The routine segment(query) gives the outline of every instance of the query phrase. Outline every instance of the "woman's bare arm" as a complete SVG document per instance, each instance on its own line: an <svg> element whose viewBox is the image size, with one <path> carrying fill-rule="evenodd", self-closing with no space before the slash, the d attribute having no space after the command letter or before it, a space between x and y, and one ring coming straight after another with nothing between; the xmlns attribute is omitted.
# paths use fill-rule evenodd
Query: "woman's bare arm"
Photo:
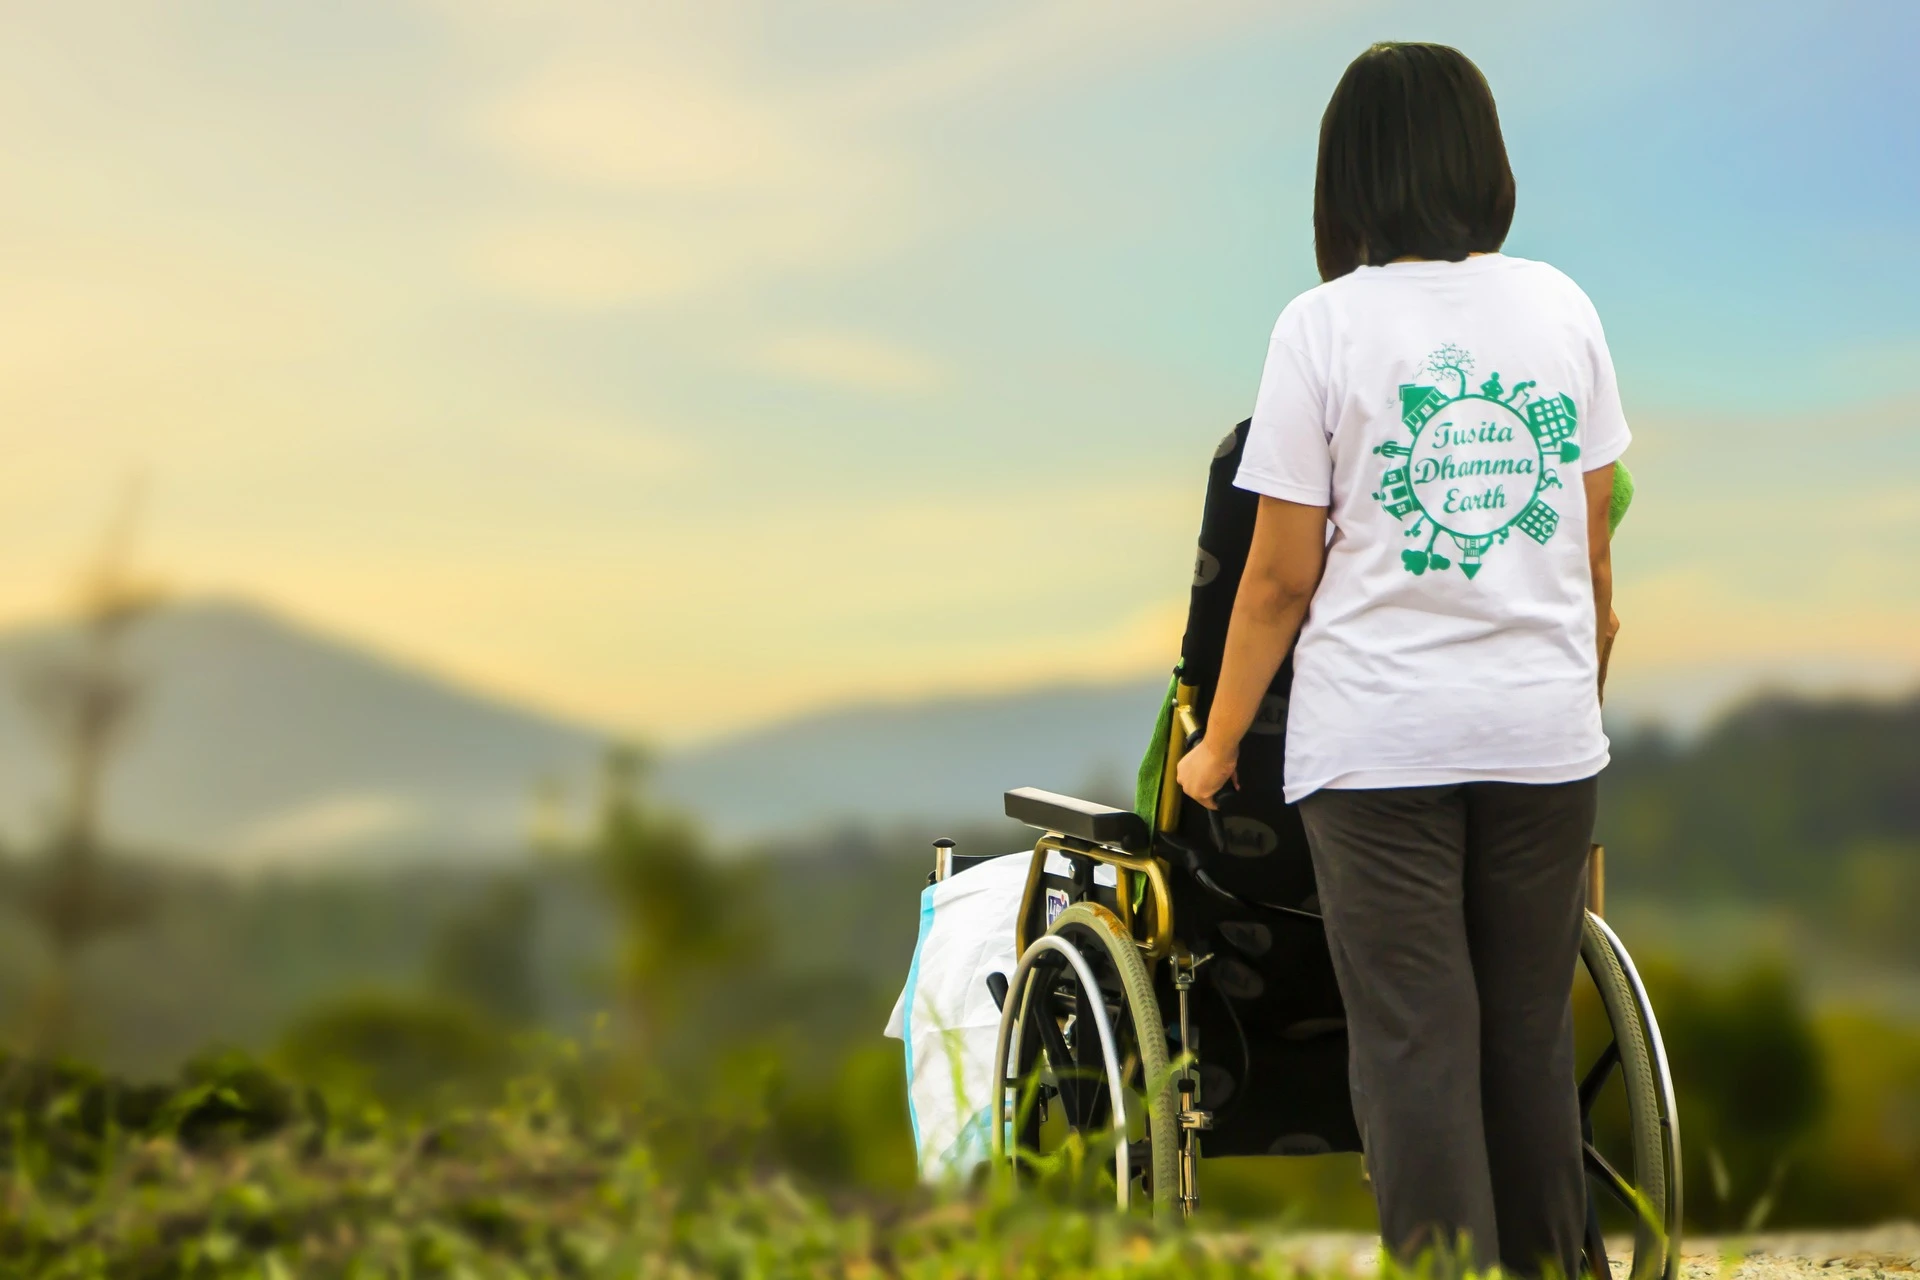
<svg viewBox="0 0 1920 1280"><path fill-rule="evenodd" d="M1203 805L1213 808L1213 798L1236 772L1238 745L1253 722L1278 667L1295 640L1321 576L1325 563L1327 509L1261 496L1246 566L1236 596L1219 676L1203 740L1182 758L1176 774L1184 793Z"/></svg>
<svg viewBox="0 0 1920 1280"><path fill-rule="evenodd" d="M1612 608L1612 574L1610 554L1611 528L1609 513L1614 487L1614 466L1610 464L1584 473L1584 486L1588 509L1587 540L1595 607L1599 690L1602 697L1613 640L1619 625Z"/></svg>

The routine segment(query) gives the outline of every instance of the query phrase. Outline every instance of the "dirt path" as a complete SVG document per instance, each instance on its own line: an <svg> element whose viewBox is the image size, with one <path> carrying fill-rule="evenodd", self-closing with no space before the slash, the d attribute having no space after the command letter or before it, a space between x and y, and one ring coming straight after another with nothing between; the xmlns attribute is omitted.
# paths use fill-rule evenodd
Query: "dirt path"
<svg viewBox="0 0 1920 1280"><path fill-rule="evenodd" d="M1751 1236L1691 1239L1683 1242L1682 1280L1856 1280L1913 1280L1920 1271L1920 1225L1909 1221L1864 1230L1766 1233ZM1310 1268L1362 1274L1377 1270L1377 1237L1346 1233L1308 1233L1296 1238L1299 1259ZM1616 1277L1624 1277L1629 1240L1609 1241Z"/></svg>
<svg viewBox="0 0 1920 1280"><path fill-rule="evenodd" d="M1766 1233L1744 1238L1709 1239L1683 1242L1684 1280L1705 1280L1728 1274L1735 1280L1794 1280L1798 1277L1817 1276L1832 1280L1860 1277L1875 1280L1907 1280L1920 1270L1920 1223L1897 1223L1863 1231Z"/></svg>

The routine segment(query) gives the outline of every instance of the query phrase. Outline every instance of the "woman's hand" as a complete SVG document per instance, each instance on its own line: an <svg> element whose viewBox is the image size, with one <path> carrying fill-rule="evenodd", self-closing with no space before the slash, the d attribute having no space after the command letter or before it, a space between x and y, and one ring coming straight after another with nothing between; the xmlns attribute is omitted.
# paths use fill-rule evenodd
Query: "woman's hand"
<svg viewBox="0 0 1920 1280"><path fill-rule="evenodd" d="M1597 668L1596 696L1603 698L1607 665L1619 621L1612 607L1612 572L1610 552L1611 527L1607 515L1613 490L1615 466L1611 463L1585 473L1583 479L1585 496L1588 504L1588 547L1593 590Z"/></svg>
<svg viewBox="0 0 1920 1280"><path fill-rule="evenodd" d="M1616 612L1609 608L1609 617L1600 647L1598 678L1600 700L1604 702L1604 691L1611 651L1620 627L1620 620Z"/></svg>
<svg viewBox="0 0 1920 1280"><path fill-rule="evenodd" d="M1208 809L1215 808L1214 798L1232 781L1237 785L1237 751L1224 755L1213 750L1208 738L1204 738L1181 757L1176 772L1177 781L1187 796Z"/></svg>

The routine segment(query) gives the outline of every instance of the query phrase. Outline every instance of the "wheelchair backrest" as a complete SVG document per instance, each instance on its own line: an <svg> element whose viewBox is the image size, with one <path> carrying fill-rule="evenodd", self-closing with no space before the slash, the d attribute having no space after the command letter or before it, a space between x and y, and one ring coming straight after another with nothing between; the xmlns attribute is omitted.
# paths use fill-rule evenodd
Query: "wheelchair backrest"
<svg viewBox="0 0 1920 1280"><path fill-rule="evenodd" d="M1296 809L1283 803L1285 730L1294 667L1290 653L1272 680L1255 722L1239 748L1240 789L1222 799L1217 818L1197 804L1181 803L1175 833L1184 844L1201 852L1210 878L1237 896L1283 908L1318 910L1305 833ZM1220 441L1209 470L1178 678L1190 687L1199 723L1204 727L1218 680L1233 603L1246 564L1259 502L1257 495L1234 485L1250 424L1243 421Z"/></svg>

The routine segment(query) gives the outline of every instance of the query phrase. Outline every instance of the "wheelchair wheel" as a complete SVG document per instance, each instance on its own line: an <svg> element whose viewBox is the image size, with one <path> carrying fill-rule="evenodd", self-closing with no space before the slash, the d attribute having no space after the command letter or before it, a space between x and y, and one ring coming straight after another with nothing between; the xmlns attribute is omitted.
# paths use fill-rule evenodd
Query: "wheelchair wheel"
<svg viewBox="0 0 1920 1280"><path fill-rule="evenodd" d="M1589 1192L1585 1258L1590 1274L1602 1280L1613 1280L1603 1234L1609 1221L1618 1226L1630 1225L1633 1243L1625 1274L1632 1280L1672 1280L1679 1270L1681 1205L1679 1141L1671 1081L1656 1019L1624 947L1603 920L1587 915L1581 956L1605 1014L1609 1040L1582 1075L1579 1092Z"/></svg>
<svg viewBox="0 0 1920 1280"><path fill-rule="evenodd" d="M995 1161L1009 1161L1021 1177L1084 1177L1098 1169L1064 1169L1062 1162L1113 1143L1114 1200L1121 1209L1142 1201L1155 1213L1171 1213L1178 1196L1177 1135L1167 1033L1139 947L1112 911L1094 902L1068 905L1022 957L1006 996L995 1059L996 1078L1005 1082L993 1138Z"/></svg>

